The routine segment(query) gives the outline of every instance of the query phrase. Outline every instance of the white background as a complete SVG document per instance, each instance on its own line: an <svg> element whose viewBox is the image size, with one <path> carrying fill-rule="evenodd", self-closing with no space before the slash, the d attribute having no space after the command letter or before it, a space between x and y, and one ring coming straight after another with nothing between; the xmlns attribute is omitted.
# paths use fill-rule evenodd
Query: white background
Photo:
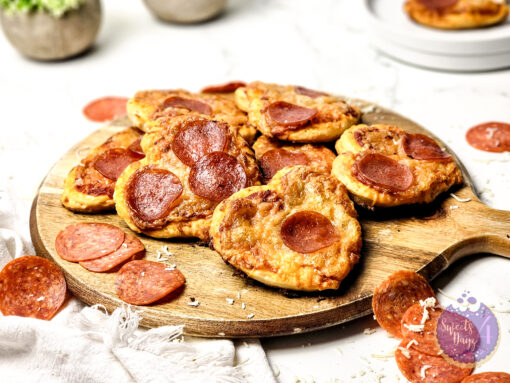
<svg viewBox="0 0 510 383"><path fill-rule="evenodd" d="M406 66L386 58L375 51L366 37L366 23L360 1L231 0L225 13L213 21L197 25L181 26L162 23L151 16L140 1L103 0L103 24L95 47L88 54L65 62L41 63L23 59L0 35L0 188L13 192L25 202L25 214L40 182L52 164L72 145L99 127L82 116L81 109L89 100L108 95L130 96L139 89L183 87L195 91L208 84L240 79L246 81L259 80L296 84L375 101L419 122L445 141L455 151L471 173L483 201L496 208L510 210L509 153L494 154L477 151L466 144L463 133L476 123L494 120L510 122L510 71L503 71L475 74L440 73ZM379 374L382 382L396 382L398 373L394 361L373 359L370 354L389 352L398 343L378 328L373 335L363 335L364 328L376 328L376 323L368 318L320 332L262 341L280 382L293 382L297 379L310 382L347 381L374 382ZM456 297L466 288L478 298L504 311L510 307L510 261L495 256L481 255L461 261L436 280L433 285ZM494 370L509 371L508 358L510 351L510 314L497 313L503 332L499 350L479 371Z"/></svg>

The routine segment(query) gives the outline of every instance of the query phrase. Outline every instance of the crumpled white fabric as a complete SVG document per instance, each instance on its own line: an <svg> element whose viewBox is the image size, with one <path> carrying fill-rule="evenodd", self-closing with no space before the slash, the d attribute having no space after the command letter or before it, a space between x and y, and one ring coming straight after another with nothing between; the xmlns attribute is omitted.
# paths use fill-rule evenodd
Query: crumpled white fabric
<svg viewBox="0 0 510 383"><path fill-rule="evenodd" d="M276 382L259 340L234 341L228 340L209 340L182 336L182 326L165 326L148 330L139 327L140 314L127 305L109 315L99 307L88 307L73 297L69 297L60 312L50 321L0 315L0 373L2 382L86 383L117 382L155 383L163 382L176 383L209 382L236 383L240 382L257 383L271 383ZM0 190L0 268L16 257L34 253L26 233L28 222L28 206L24 207L4 190Z"/></svg>

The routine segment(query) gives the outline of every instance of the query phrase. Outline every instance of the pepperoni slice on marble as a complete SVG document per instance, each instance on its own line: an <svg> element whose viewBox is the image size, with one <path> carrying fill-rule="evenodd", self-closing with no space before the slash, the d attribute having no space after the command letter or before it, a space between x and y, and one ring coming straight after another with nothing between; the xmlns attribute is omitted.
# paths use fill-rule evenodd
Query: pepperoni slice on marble
<svg viewBox="0 0 510 383"><path fill-rule="evenodd" d="M414 340L412 347L421 352L431 355L438 355L440 350L436 336L436 330L439 319L443 311L440 307L428 308L423 307L420 303L416 303L407 309L402 318L401 327L401 331L404 339L408 341ZM413 326L424 324L423 325L423 331L412 331ZM428 316L423 324L424 310L427 310Z"/></svg>
<svg viewBox="0 0 510 383"><path fill-rule="evenodd" d="M490 152L501 152L510 151L510 124L499 122L489 122L477 125L469 129L466 134L466 139L469 145L477 149Z"/></svg>
<svg viewBox="0 0 510 383"><path fill-rule="evenodd" d="M139 169L133 174L128 182L126 190L127 196L127 202L130 209L137 217L146 222L151 222L166 217L179 200L183 190L182 185L178 177L168 170L155 168L146 167Z"/></svg>
<svg viewBox="0 0 510 383"><path fill-rule="evenodd" d="M419 134L406 134L403 138L402 142L402 146L406 154L410 157L414 159L421 160L446 160L451 159L451 155L445 151L443 151L436 141L429 137L425 135Z"/></svg>
<svg viewBox="0 0 510 383"><path fill-rule="evenodd" d="M201 93L231 93L235 91L237 89L241 87L245 87L247 85L243 82L239 81L234 81L223 84L215 85L211 85L206 87L202 89Z"/></svg>
<svg viewBox="0 0 510 383"><path fill-rule="evenodd" d="M277 123L281 125L288 126L292 126L305 124L317 115L318 111L315 109L304 107L294 104L283 101L274 102L267 107L266 112L270 119Z"/></svg>
<svg viewBox="0 0 510 383"><path fill-rule="evenodd" d="M369 186L374 186L392 192L398 192L407 190L413 183L414 177L409 167L396 161L389 157L375 153L370 153L362 156L354 163L353 172L357 179L361 182Z"/></svg>
<svg viewBox="0 0 510 383"><path fill-rule="evenodd" d="M430 383L458 383L471 374L473 368L463 368L453 364L441 356L435 356L422 353L412 348L406 349L407 341L403 340L395 352L395 358L399 369L406 379L413 383L427 382ZM421 378L423 373L425 378Z"/></svg>
<svg viewBox="0 0 510 383"><path fill-rule="evenodd" d="M201 158L190 171L189 181L189 185L192 191L197 195L216 202L220 202L236 192L244 188L247 182L247 175L242 165L232 156L223 152L214 152L206 155Z"/></svg>
<svg viewBox="0 0 510 383"><path fill-rule="evenodd" d="M220 152L224 150L227 142L228 127L227 124L215 121L203 120L195 120L187 123L176 135L172 145L172 149L176 156L185 164L191 167L201 158L205 155L214 152Z"/></svg>
<svg viewBox="0 0 510 383"><path fill-rule="evenodd" d="M115 282L115 286L117 294L124 302L135 305L146 305L157 301L163 298L185 284L185 278L179 270L171 268L163 263L143 260L135 260L124 264L117 274Z"/></svg>
<svg viewBox="0 0 510 383"><path fill-rule="evenodd" d="M476 374L465 378L461 383L510 383L510 374L502 372L485 372L483 373Z"/></svg>
<svg viewBox="0 0 510 383"><path fill-rule="evenodd" d="M140 137L137 139L129 145L128 150L129 150L142 158L145 157L145 153L144 153L142 148L141 147L141 143L142 137Z"/></svg>
<svg viewBox="0 0 510 383"><path fill-rule="evenodd" d="M0 273L0 310L4 316L13 315L25 317L31 317L45 320L49 320L55 315L62 305L65 299L67 287L64 277L60 269L53 263L43 258L31 255L27 255L15 259L11 261L4 267Z"/></svg>
<svg viewBox="0 0 510 383"><path fill-rule="evenodd" d="M105 97L93 101L89 103L84 107L83 112L86 118L92 121L97 122L104 122L109 121L124 115L127 113L126 106L128 99L121 97Z"/></svg>
<svg viewBox="0 0 510 383"><path fill-rule="evenodd" d="M317 98L323 96L328 96L328 94L324 92L314 90L301 86L294 86L296 93L313 98Z"/></svg>
<svg viewBox="0 0 510 383"><path fill-rule="evenodd" d="M428 282L424 278L418 274L410 271L401 270L393 274L384 281L375 289L372 302L373 311L377 321L381 327L395 337L402 338L401 325L402 318L405 313L413 304L430 297L436 298L434 293Z"/></svg>
<svg viewBox="0 0 510 383"><path fill-rule="evenodd" d="M274 149L268 151L261 156L259 160L261 170L265 179L268 180L272 178L276 172L283 168L288 166L305 165L309 164L309 158L305 153L297 151L293 152L283 149Z"/></svg>
<svg viewBox="0 0 510 383"><path fill-rule="evenodd" d="M97 272L105 272L110 270L124 262L137 256L144 252L145 248L142 242L136 237L130 234L126 234L125 239L121 246L114 252L103 257L87 261L80 262L81 266L90 271Z"/></svg>
<svg viewBox="0 0 510 383"><path fill-rule="evenodd" d="M284 244L292 250L301 253L311 253L330 246L340 240L340 235L334 226L328 218L321 214L313 211L302 211L293 214L286 218L281 227L280 234Z"/></svg>
<svg viewBox="0 0 510 383"><path fill-rule="evenodd" d="M99 258L115 251L121 246L125 238L125 234L122 230L115 226L102 223L79 223L70 225L60 231L56 238L55 245L56 250L60 257L68 261L75 262L84 261Z"/></svg>
<svg viewBox="0 0 510 383"><path fill-rule="evenodd" d="M130 150L121 148L116 148L112 149L109 149L97 156L94 161L93 167L106 178L116 181L120 175L128 165L143 158L141 155L137 154Z"/></svg>
<svg viewBox="0 0 510 383"><path fill-rule="evenodd" d="M185 98L178 96L171 96L164 101L161 108L164 109L171 107L176 108L182 108L197 112L206 115L212 115L212 108L207 103L197 100Z"/></svg>
<svg viewBox="0 0 510 383"><path fill-rule="evenodd" d="M454 5L459 1L457 0L418 0L421 4L428 8L432 10L443 10Z"/></svg>

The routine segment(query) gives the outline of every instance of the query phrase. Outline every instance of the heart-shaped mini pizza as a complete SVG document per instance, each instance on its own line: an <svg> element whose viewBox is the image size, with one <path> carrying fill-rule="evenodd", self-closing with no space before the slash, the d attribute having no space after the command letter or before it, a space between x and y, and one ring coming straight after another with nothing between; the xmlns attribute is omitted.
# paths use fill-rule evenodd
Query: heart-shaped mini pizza
<svg viewBox="0 0 510 383"><path fill-rule="evenodd" d="M251 187L237 192L218 205L214 213L211 226L212 245L225 261L244 272L250 277L271 286L296 290L313 291L336 289L358 261L361 248L361 227L357 220L357 214L344 186L336 179L320 170L305 166L295 166L281 169L267 185Z"/></svg>
<svg viewBox="0 0 510 383"><path fill-rule="evenodd" d="M157 238L188 237L197 237L206 241L209 237L209 225L215 207L224 199L243 188L260 184L260 173L253 154L245 140L230 126L225 122L198 115L191 114L165 119L160 119L158 128L144 136L141 145L146 155L144 159L127 167L117 181L114 197L118 214L123 218L131 229Z"/></svg>

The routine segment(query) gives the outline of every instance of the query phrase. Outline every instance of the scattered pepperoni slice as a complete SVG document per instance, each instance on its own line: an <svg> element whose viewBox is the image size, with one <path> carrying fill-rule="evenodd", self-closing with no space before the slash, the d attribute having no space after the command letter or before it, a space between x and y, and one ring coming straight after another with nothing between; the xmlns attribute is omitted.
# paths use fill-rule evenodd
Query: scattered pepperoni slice
<svg viewBox="0 0 510 383"><path fill-rule="evenodd" d="M315 98L323 96L328 96L328 94L324 92L314 90L301 86L294 86L296 93L313 98Z"/></svg>
<svg viewBox="0 0 510 383"><path fill-rule="evenodd" d="M420 134L406 134L403 138L402 142L402 146L406 154L410 157L414 159L421 160L446 160L451 159L451 155L445 151L443 151L435 141L431 138L427 136Z"/></svg>
<svg viewBox="0 0 510 383"><path fill-rule="evenodd" d="M115 251L121 246L125 238L125 233L120 229L112 225L101 223L80 223L67 226L64 230L60 231L56 238L55 245L56 250L60 257L68 261L75 262L84 261L99 258Z"/></svg>
<svg viewBox="0 0 510 383"><path fill-rule="evenodd" d="M169 170L146 167L137 170L131 177L128 182L126 191L127 195L127 203L132 212L143 221L150 222L166 217L175 205L181 195L183 190L182 185L178 177Z"/></svg>
<svg viewBox="0 0 510 383"><path fill-rule="evenodd" d="M454 5L459 1L457 0L417 0L426 7L432 10L443 10Z"/></svg>
<svg viewBox="0 0 510 383"><path fill-rule="evenodd" d="M403 316L409 307L421 300L431 297L435 297L433 290L425 279L417 273L402 270L395 273L390 276L375 289L372 302L373 311L377 321L381 327L395 337L402 338L401 325L401 321Z"/></svg>
<svg viewBox="0 0 510 383"><path fill-rule="evenodd" d="M119 271L116 277L115 284L117 295L121 299L127 303L135 305L146 305L157 301L163 298L180 287L185 283L185 279L180 271L173 269L162 263L143 260L135 260L125 264Z"/></svg>
<svg viewBox="0 0 510 383"><path fill-rule="evenodd" d="M205 155L214 152L220 152L224 150L227 142L228 129L227 124L215 121L201 120L195 120L187 123L176 135L172 145L172 149L176 156L185 164L191 167L201 158Z"/></svg>
<svg viewBox="0 0 510 383"><path fill-rule="evenodd" d="M145 157L145 153L144 153L142 148L141 147L141 143L142 137L139 137L138 139L133 142L129 145L128 150L129 150L142 158Z"/></svg>
<svg viewBox="0 0 510 383"><path fill-rule="evenodd" d="M6 265L0 273L0 310L5 316L12 315L49 320L55 315L64 302L66 294L66 282L61 271L56 265L45 259L36 256L28 255L13 260Z"/></svg>
<svg viewBox="0 0 510 383"><path fill-rule="evenodd" d="M99 258L87 261L80 262L81 266L90 271L97 272L105 272L138 255L144 252L145 248L142 242L136 237L130 234L126 234L123 244L114 252Z"/></svg>
<svg viewBox="0 0 510 383"><path fill-rule="evenodd" d="M490 152L501 152L510 151L510 124L499 122L489 122L477 125L469 129L466 134L466 139L469 145L477 149Z"/></svg>
<svg viewBox="0 0 510 383"><path fill-rule="evenodd" d="M414 178L412 171L408 166L400 163L387 156L375 153L368 153L357 159L353 166L353 173L359 181L369 186L374 186L392 192L398 192L407 190L413 184Z"/></svg>
<svg viewBox="0 0 510 383"><path fill-rule="evenodd" d="M481 373L469 376L462 380L462 383L510 383L510 374L502 372L484 372L486 373Z"/></svg>
<svg viewBox="0 0 510 383"><path fill-rule="evenodd" d="M274 149L268 151L261 156L259 160L260 165L264 178L267 180L271 179L277 171L287 166L306 165L309 163L309 158L305 153L296 151L297 152L293 152L283 149Z"/></svg>
<svg viewBox="0 0 510 383"><path fill-rule="evenodd" d="M92 121L97 122L102 122L109 121L126 114L126 106L128 99L121 97L105 97L93 101L89 103L84 107L83 112L86 118Z"/></svg>
<svg viewBox="0 0 510 383"><path fill-rule="evenodd" d="M266 111L270 119L279 124L286 126L290 126L301 125L306 123L316 116L318 112L316 109L308 108L297 105L283 101L274 102L268 106Z"/></svg>
<svg viewBox="0 0 510 383"><path fill-rule="evenodd" d="M121 148L116 148L112 149L109 149L103 152L96 157L93 164L93 167L106 178L116 181L120 175L128 165L139 160L143 157L130 150Z"/></svg>
<svg viewBox="0 0 510 383"><path fill-rule="evenodd" d="M171 107L176 108L183 108L203 114L208 115L212 115L212 109L207 103L197 100L185 98L178 96L171 96L164 101L161 108L164 109Z"/></svg>
<svg viewBox="0 0 510 383"><path fill-rule="evenodd" d="M330 246L340 240L340 235L328 218L321 214L313 211L302 211L293 214L286 218L281 227L280 234L284 244L292 250L301 253L311 253Z"/></svg>
<svg viewBox="0 0 510 383"><path fill-rule="evenodd" d="M412 348L406 349L407 341L403 340L395 352L395 358L399 369L406 379L413 383L425 382L430 383L460 383L463 379L471 374L473 368L463 368L455 365L440 356L435 356L422 353ZM422 378L422 370L425 377L426 378ZM402 351L403 348L407 351Z"/></svg>
<svg viewBox="0 0 510 383"><path fill-rule="evenodd" d="M214 152L206 155L201 158L190 171L189 180L189 185L192 191L197 195L216 202L220 202L234 193L245 187L247 182L247 175L242 165L232 156L223 152Z"/></svg>
<svg viewBox="0 0 510 383"><path fill-rule="evenodd" d="M237 89L241 87L245 87L247 85L243 82L239 81L234 81L223 84L217 85L211 85L206 87L202 89L201 93L231 93L235 91Z"/></svg>
<svg viewBox="0 0 510 383"><path fill-rule="evenodd" d="M429 317L423 324L423 331L418 332L408 329L413 325L421 325L425 308L418 303L416 303L409 307L402 318L402 322L401 331L404 339L408 341L415 340L412 347L421 352L431 355L437 355L440 351L436 337L436 328L443 309L438 307L432 308L426 308Z"/></svg>

